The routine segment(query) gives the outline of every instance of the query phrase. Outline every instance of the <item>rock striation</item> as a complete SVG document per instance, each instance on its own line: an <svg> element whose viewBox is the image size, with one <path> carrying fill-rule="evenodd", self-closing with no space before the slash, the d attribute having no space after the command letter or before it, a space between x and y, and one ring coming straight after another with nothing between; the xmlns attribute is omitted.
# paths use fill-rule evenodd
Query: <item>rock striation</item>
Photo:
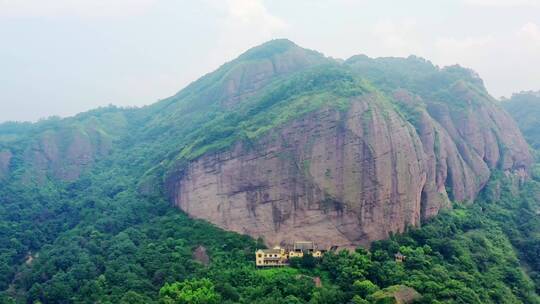
<svg viewBox="0 0 540 304"><path fill-rule="evenodd" d="M323 109L291 122L285 126L269 133L252 147L238 143L229 151L206 155L189 164L168 188L175 205L194 217L207 220L225 229L264 238L268 244L291 243L295 240L304 239L314 240L322 246L337 245L341 246L366 245L371 241L386 238L390 233L401 232L409 226L418 226L421 221L437 214L440 208L448 206L448 194L454 199L464 201L474 199L490 177L490 169L519 170L526 169L530 162L525 143L514 129L493 129L497 120L508 119L506 115L489 108L452 118L447 108L433 109L434 117L422 110L416 128L393 110L382 105L377 95L370 95L353 101L349 110L345 113L331 109ZM472 125L475 115L484 118L484 126ZM501 146L508 147L503 154Z"/></svg>
<svg viewBox="0 0 540 304"><path fill-rule="evenodd" d="M0 152L0 179L4 178L9 174L11 161L13 155L12 154L9 150L3 150L1 151Z"/></svg>
<svg viewBox="0 0 540 304"><path fill-rule="evenodd" d="M512 119L485 91L481 80L467 70L457 67L442 71L423 61L423 69L444 80L436 83L443 94L431 94L420 85L428 81L420 80L414 85L381 85L381 80L375 78L381 71L364 74L383 88L384 94L378 91L351 98L349 107L345 110L327 106L292 120L271 130L254 142L238 141L228 149L208 153L187 162L167 176L166 192L173 203L193 217L207 220L224 229L263 238L270 245L289 244L297 240L312 240L323 246L337 245L342 246L368 245L371 241L387 238L390 233L402 232L409 226L419 226L421 222L438 214L439 210L450 206L450 200L469 202L475 199L488 181L494 169L524 176L532 162L527 144ZM361 78L364 70L356 70ZM249 77L238 77L245 82ZM237 104L243 100L233 98Z"/></svg>
<svg viewBox="0 0 540 304"><path fill-rule="evenodd" d="M83 171L91 165L98 157L106 155L112 147L111 139L103 133L91 128L70 128L72 127L59 130L49 130L39 134L37 138L30 143L23 154L23 161L27 166L24 176L25 181L34 181L41 184L49 177L65 181L73 181L77 179Z"/></svg>

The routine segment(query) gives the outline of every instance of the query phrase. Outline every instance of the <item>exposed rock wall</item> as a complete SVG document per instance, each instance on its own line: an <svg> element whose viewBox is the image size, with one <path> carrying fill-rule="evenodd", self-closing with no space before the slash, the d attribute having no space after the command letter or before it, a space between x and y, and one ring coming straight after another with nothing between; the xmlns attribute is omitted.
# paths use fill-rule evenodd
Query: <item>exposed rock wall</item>
<svg viewBox="0 0 540 304"><path fill-rule="evenodd" d="M111 149L111 141L107 136L96 130L89 128L85 129L73 128L68 128L58 131L47 131L43 133L35 140L31 143L24 153L24 163L28 164L27 170L24 177L27 181L32 180L39 183L44 182L48 176L67 181L72 181L78 178L85 168L87 168L94 162L97 157L104 155Z"/></svg>
<svg viewBox="0 0 540 304"><path fill-rule="evenodd" d="M290 243L296 240L306 239L313 240L323 246L336 245L344 246L365 245L374 240L386 238L390 232L402 232L409 225L416 226L424 219L436 215L440 209L448 205L448 190L453 198L459 200L473 200L489 178L491 168L510 170L528 166L531 157L524 151L519 133L512 135L513 128L497 129L493 123L508 116L494 108L478 109L458 115L434 106L421 112L414 126L374 95L354 100L348 112L325 109L296 120L272 132L254 144L246 145L239 143L230 151L206 155L189 164L182 171L171 176L167 185L168 192L176 205L195 218L205 219L225 229L264 238L268 244ZM474 124L476 112L484 120L480 126ZM402 99L410 101L412 97L405 94ZM500 149L501 145L508 147L503 154Z"/></svg>
<svg viewBox="0 0 540 304"><path fill-rule="evenodd" d="M8 150L4 150L0 151L0 179L2 179L8 175L9 174L9 170L12 157L12 153Z"/></svg>
<svg viewBox="0 0 540 304"><path fill-rule="evenodd" d="M266 58L255 61L248 61L233 68L227 73L223 80L223 87L219 90L223 100L223 104L228 107L232 106L241 100L254 94L271 80L272 78L298 71L304 68L312 66L324 60L323 56L314 52L309 52L304 49L295 46L289 48L285 51Z"/></svg>

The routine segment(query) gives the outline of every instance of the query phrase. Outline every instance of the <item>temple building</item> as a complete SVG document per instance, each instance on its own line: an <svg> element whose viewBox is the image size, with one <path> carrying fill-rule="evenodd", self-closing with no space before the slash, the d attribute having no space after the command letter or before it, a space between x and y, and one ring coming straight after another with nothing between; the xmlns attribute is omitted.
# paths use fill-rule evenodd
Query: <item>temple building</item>
<svg viewBox="0 0 540 304"><path fill-rule="evenodd" d="M255 252L256 258L256 267L281 266L287 266L289 258L302 258L306 254L310 254L316 258L321 258L326 251L327 250L318 250L313 242L309 241L299 241L294 243L292 249L287 249L277 246L272 249L260 249Z"/></svg>
<svg viewBox="0 0 540 304"><path fill-rule="evenodd" d="M288 265L288 257L285 249L277 246L272 249L260 249L256 251L256 266L260 267L273 266L283 266Z"/></svg>

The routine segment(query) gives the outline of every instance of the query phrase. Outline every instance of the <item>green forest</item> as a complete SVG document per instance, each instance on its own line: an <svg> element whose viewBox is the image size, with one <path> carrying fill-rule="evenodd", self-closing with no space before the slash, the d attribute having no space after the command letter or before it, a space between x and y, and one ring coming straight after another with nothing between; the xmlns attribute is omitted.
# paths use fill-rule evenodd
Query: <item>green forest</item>
<svg viewBox="0 0 540 304"><path fill-rule="evenodd" d="M142 199L130 190L84 187L94 177L88 176L75 183L32 191L23 188L1 187L1 286L3 303L345 303L385 303L393 289L403 286L412 287L423 296L417 303L540 303L537 295L540 284L540 226L539 213L540 179L530 180L518 190L516 182L501 173L494 177L480 199L472 205L454 204L453 208L418 228L412 228L406 233L373 243L369 249L358 248L355 252L342 251L326 254L320 262L307 256L289 268L255 269L254 250L263 246L261 242L238 234L225 232L205 222L191 219L159 199ZM210 258L210 263L199 262L192 253L199 246L205 246ZM127 183L118 175L105 177L112 186ZM399 251L408 257L402 264L394 261L394 254ZM315 287L313 277L321 277L322 287Z"/></svg>

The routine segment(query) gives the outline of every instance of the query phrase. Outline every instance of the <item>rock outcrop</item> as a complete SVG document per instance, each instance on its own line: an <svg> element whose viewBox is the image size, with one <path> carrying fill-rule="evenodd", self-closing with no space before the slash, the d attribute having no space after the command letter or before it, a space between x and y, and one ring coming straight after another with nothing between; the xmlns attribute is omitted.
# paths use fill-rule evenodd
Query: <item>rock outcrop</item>
<svg viewBox="0 0 540 304"><path fill-rule="evenodd" d="M4 150L0 151L0 179L2 179L6 177L9 173L10 163L11 165L12 153L8 150Z"/></svg>
<svg viewBox="0 0 540 304"><path fill-rule="evenodd" d="M209 220L222 228L256 236L263 236L267 242L273 244L301 239L313 239L324 245L334 244L348 246L386 237L390 231L403 231L407 225L418 225L420 221L420 209L421 193L426 181L426 171L424 167L422 145L413 128L394 113L388 112L373 101L376 95L354 102L350 111L346 113L327 109L309 115L273 132L257 143L254 150L238 144L232 151L205 156L190 164L182 176L170 189L174 194L174 202L192 216Z"/></svg>
<svg viewBox="0 0 540 304"><path fill-rule="evenodd" d="M58 131L49 130L39 135L37 139L32 142L24 152L23 158L27 168L24 178L26 181L32 180L38 183L43 183L48 176L65 181L73 181L100 156L106 155L111 148L111 140L108 136L97 130L90 128L66 128Z"/></svg>
<svg viewBox="0 0 540 304"><path fill-rule="evenodd" d="M256 93L273 78L289 74L320 63L327 60L321 54L301 48L286 40L272 41L272 45L280 47L278 52L273 51L273 56L268 56L267 46L263 45L247 52L238 59L244 63L235 66L228 71L221 81L220 95L223 100L222 102L227 108Z"/></svg>
<svg viewBox="0 0 540 304"><path fill-rule="evenodd" d="M207 220L223 228L258 237L262 236L268 244L290 243L300 239L314 240L322 246L337 245L341 246L366 245L371 241L385 238L392 232L402 232L409 226L418 226L421 221L437 214L439 209L448 205L448 193L453 199L465 201L474 199L490 177L490 169L517 170L527 168L531 161L522 138L504 112L489 106L456 114L443 104L433 104L418 113L413 126L376 94L355 99L347 112L326 108L291 122L265 136L253 145L236 144L230 151L208 154L190 163L168 183L168 191L175 204L193 217ZM407 92L397 92L396 101L414 103L418 98ZM508 122L504 129L498 127L497 121ZM482 119L482 124L474 123L478 119Z"/></svg>

